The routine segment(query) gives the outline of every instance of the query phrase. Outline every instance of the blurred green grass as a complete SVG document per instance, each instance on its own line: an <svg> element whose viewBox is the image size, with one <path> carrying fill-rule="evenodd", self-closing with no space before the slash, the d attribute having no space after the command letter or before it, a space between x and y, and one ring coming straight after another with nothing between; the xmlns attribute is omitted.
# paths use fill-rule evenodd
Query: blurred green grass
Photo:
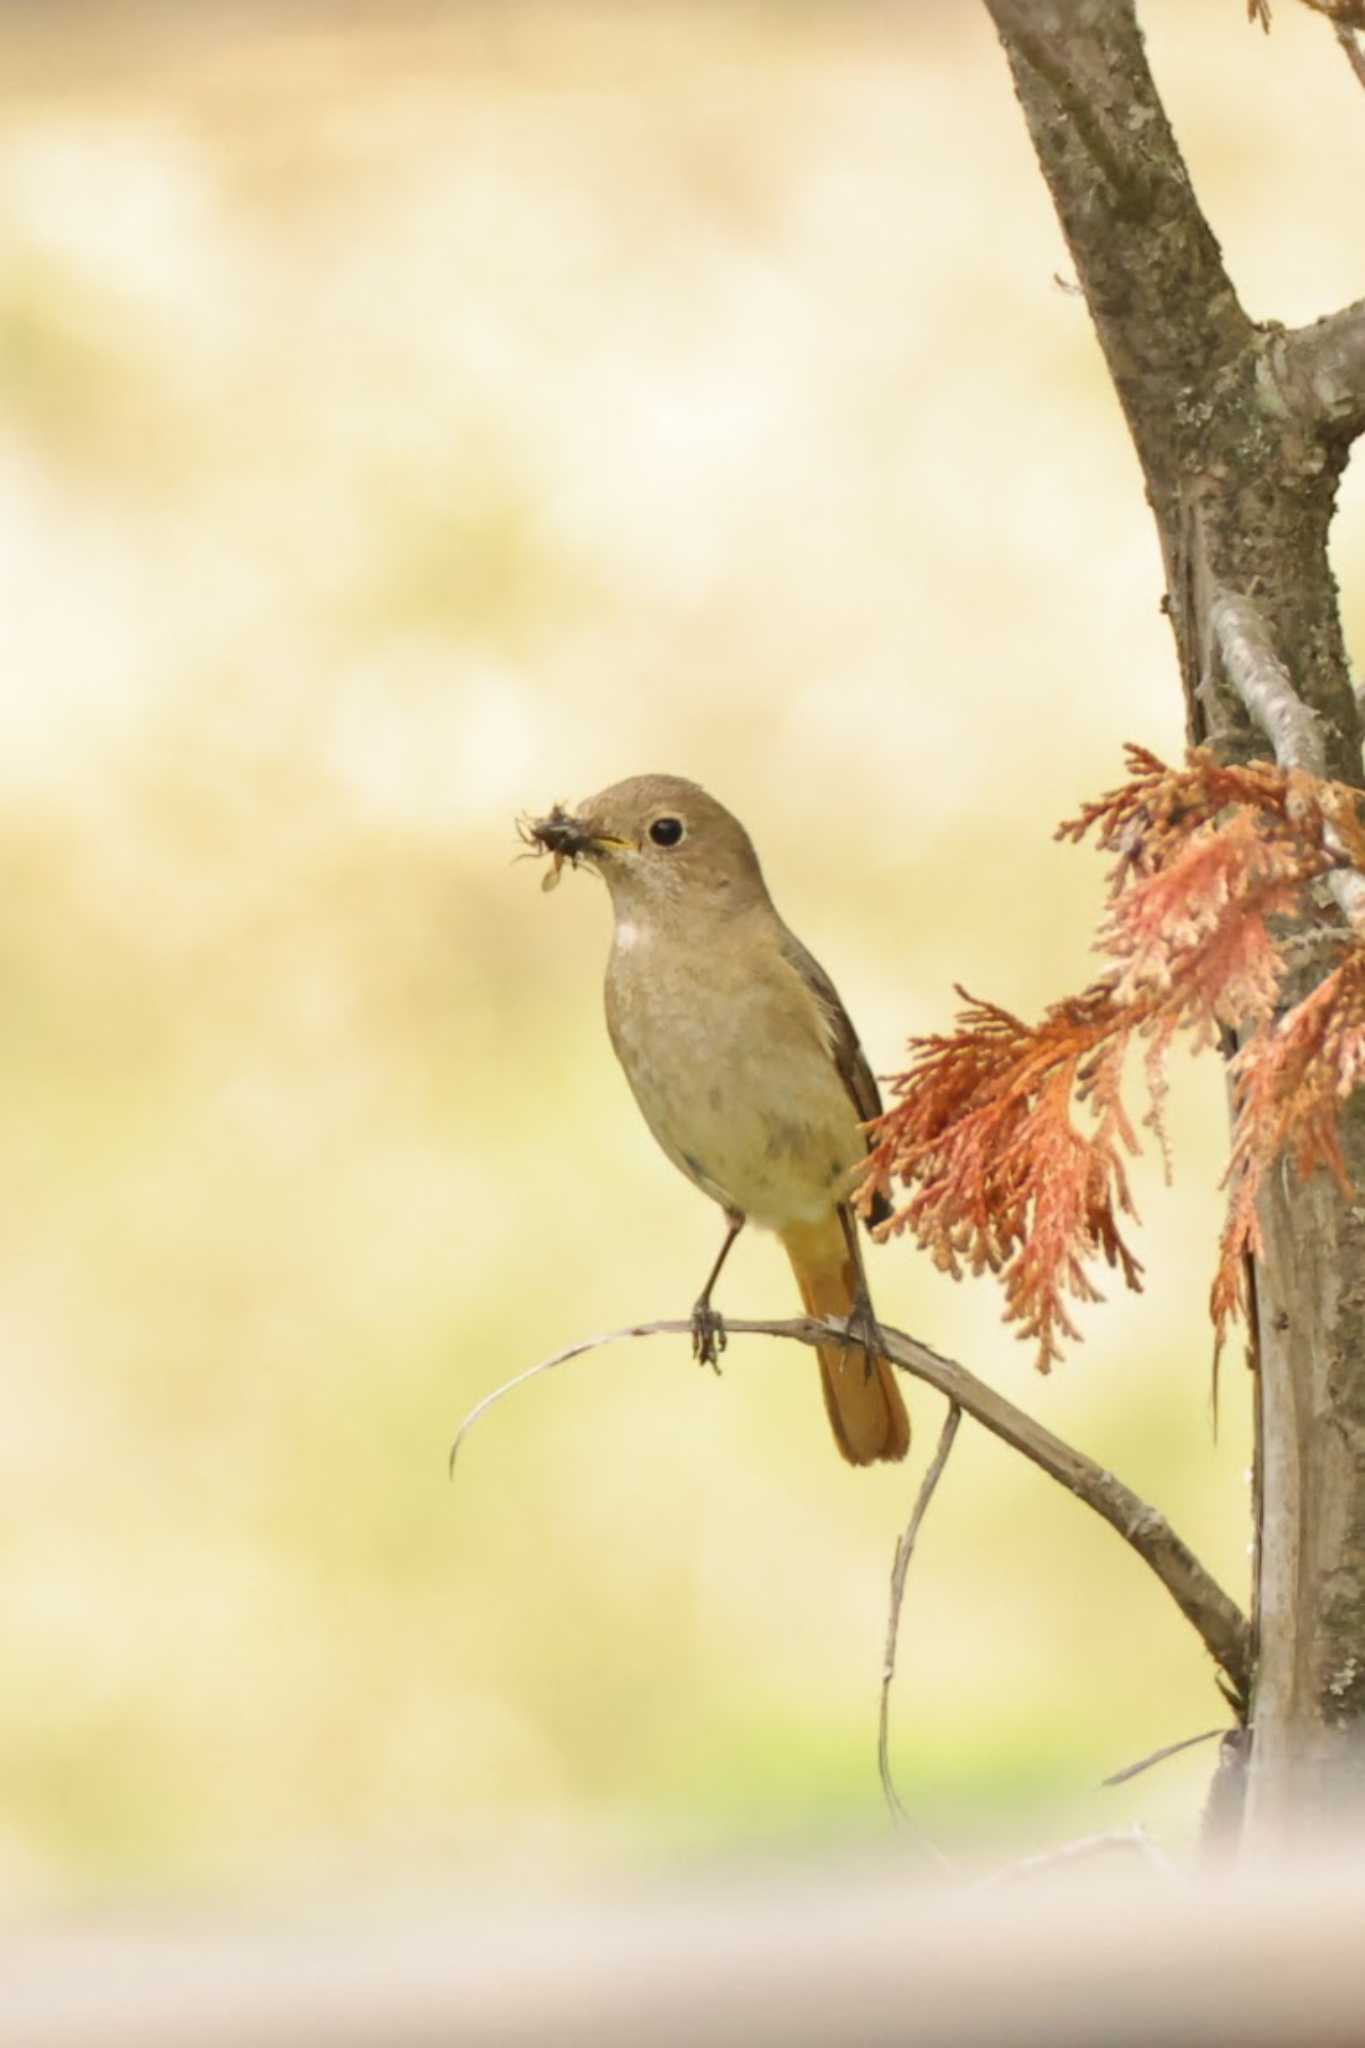
<svg viewBox="0 0 1365 2048"><path fill-rule="evenodd" d="M848 1475L831 1453L808 1360L737 1343L717 1384L676 1344L622 1347L543 1382L485 1423L448 1490L444 1450L461 1412L504 1376L579 1334L686 1305L714 1246L715 1219L654 1152L613 1066L599 1017L606 908L583 876L545 900L515 854L511 814L653 767L697 775L747 818L782 908L837 977L879 1070L950 1013L953 980L1028 1010L1086 977L1099 871L1049 830L1117 771L1124 738L1174 750L1181 730L1152 533L1082 310L1050 281L1063 259L984 20L969 8L598 8L576 5L397 11L44 9L0 26L0 297L4 1060L10 1109L1 1314L9 1327L0 1591L9 1673L0 1701L0 1892L14 1908L143 1890L229 1891L450 1871L509 1884L881 1830L872 1748L887 1564L914 1474ZM1102 1796L1099 1774L1220 1715L1200 1648L1114 1537L992 1443L966 1439L920 1546L904 1628L895 1750L909 1804L947 1831L1151 1820L1182 1840L1193 1828L1207 1752ZM1140 1172L1149 1292L1089 1315L1086 1345L1046 1383L999 1325L990 1286L954 1290L903 1247L876 1258L881 1310L993 1378L1156 1500L1232 1589L1245 1591L1245 1390L1229 1368L1220 1442L1210 1441L1204 1301L1218 1212L1221 1079L1210 1065L1177 1077L1175 1189ZM1327 38L1288 15L1268 51L1222 4L1149 9L1200 183L1254 308L1304 319L1355 291L1355 206L1289 117L1295 105L1358 150L1358 111ZM787 1310L791 1282L771 1245L743 1243L725 1284L734 1311ZM1348 498L1337 558L1359 623L1359 495ZM928 1395L915 1402L921 1453L938 1426Z"/></svg>

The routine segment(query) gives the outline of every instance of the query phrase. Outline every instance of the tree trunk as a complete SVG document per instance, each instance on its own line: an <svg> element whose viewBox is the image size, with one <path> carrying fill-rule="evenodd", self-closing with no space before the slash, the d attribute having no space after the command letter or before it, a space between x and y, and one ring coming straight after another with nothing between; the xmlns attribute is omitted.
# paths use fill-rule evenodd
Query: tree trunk
<svg viewBox="0 0 1365 2048"><path fill-rule="evenodd" d="M1253 324L1242 309L1192 189L1146 62L1132 0L987 0L1142 467L1159 534L1190 738L1232 758L1273 751L1251 720L1220 653L1215 600L1228 595L1252 600L1267 640L1316 722L1328 775L1361 783L1360 734L1326 545L1350 439L1365 426L1365 308L1355 307L1295 334ZM1322 1174L1305 1184L1284 1164L1263 1201L1264 1255L1258 1263L1259 1445L1256 1613L1258 1636L1246 1826L1252 1846L1277 1849L1365 1815L1365 1213ZM1357 1189L1365 1189L1365 1102L1357 1095L1344 1111L1344 1149Z"/></svg>
<svg viewBox="0 0 1365 2048"><path fill-rule="evenodd" d="M1362 1323L1365 1229L1361 1215L1323 1175L1302 1186L1290 1168L1281 1168L1260 1205L1266 1250L1259 1279L1261 1518L1257 1599L1259 1646L1248 1820L1254 1836L1273 1844L1295 1841L1307 1819L1315 1830L1359 1829L1365 1818L1365 1334ZM1356 1185L1365 1185L1365 1148L1356 1111L1349 1132Z"/></svg>

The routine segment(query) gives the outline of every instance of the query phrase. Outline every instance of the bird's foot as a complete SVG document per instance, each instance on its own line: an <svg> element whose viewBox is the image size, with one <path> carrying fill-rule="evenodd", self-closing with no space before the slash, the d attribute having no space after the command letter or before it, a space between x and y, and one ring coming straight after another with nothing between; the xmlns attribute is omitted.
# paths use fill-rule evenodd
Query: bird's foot
<svg viewBox="0 0 1365 2048"><path fill-rule="evenodd" d="M856 1343L863 1351L865 1377L870 1379L874 1371L875 1359L884 1353L884 1339L869 1296L865 1290L859 1289L846 1322L847 1337L845 1347L846 1352Z"/></svg>
<svg viewBox="0 0 1365 2048"><path fill-rule="evenodd" d="M723 1316L712 1308L708 1300L703 1297L698 1299L692 1311L691 1328L693 1358L702 1366L710 1365L715 1374L720 1375L719 1354L726 1349L727 1338Z"/></svg>

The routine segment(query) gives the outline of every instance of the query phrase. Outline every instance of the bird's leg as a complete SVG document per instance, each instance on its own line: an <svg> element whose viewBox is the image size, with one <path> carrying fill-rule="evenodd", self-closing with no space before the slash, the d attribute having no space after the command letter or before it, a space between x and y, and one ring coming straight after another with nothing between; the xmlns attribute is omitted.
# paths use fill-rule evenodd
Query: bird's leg
<svg viewBox="0 0 1365 2048"><path fill-rule="evenodd" d="M698 1363L710 1366L719 1374L719 1353L725 1349L727 1342L723 1319L719 1313L711 1308L710 1297L733 1243L744 1226L746 1219L744 1213L726 1209L727 1233L701 1293L693 1307L691 1320L693 1356Z"/></svg>
<svg viewBox="0 0 1365 2048"><path fill-rule="evenodd" d="M874 1370L874 1361L883 1351L882 1333L872 1306L855 1218L849 1204L841 1204L838 1212L846 1243L856 1276L856 1289L853 1304L847 1319L849 1338L860 1342L864 1353L865 1376L870 1378Z"/></svg>

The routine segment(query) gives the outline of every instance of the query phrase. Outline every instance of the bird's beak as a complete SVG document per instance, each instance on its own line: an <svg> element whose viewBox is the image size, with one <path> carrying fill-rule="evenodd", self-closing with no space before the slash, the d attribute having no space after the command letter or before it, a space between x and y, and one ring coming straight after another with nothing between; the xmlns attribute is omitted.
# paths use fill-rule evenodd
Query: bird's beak
<svg viewBox="0 0 1365 2048"><path fill-rule="evenodd" d="M583 854L589 858L624 849L638 851L638 842L633 839L611 834L589 826L584 826L584 837Z"/></svg>

